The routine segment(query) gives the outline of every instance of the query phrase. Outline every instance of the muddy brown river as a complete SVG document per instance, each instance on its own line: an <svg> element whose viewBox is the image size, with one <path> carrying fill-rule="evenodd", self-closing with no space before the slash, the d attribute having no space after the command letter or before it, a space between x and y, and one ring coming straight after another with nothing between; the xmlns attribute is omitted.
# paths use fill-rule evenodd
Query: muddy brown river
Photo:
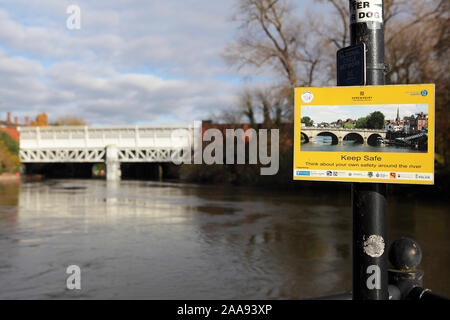
<svg viewBox="0 0 450 320"><path fill-rule="evenodd" d="M299 299L351 291L351 220L350 193L292 192L258 189L209 186L164 182L125 181L114 183L98 180L50 180L41 182L0 182L0 299ZM400 200L390 199L388 215L389 240L405 235L419 241L424 253L421 267L425 272L424 285L436 292L450 297L450 251L449 240L450 212L447 200L440 202L417 199ZM81 271L81 290L68 290L66 268L71 265L78 265Z"/></svg>

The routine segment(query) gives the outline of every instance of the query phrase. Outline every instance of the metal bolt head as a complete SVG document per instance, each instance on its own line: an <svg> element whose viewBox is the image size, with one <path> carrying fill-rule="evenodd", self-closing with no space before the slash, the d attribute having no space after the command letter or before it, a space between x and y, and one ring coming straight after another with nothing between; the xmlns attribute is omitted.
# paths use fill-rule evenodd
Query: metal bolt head
<svg viewBox="0 0 450 320"><path fill-rule="evenodd" d="M410 270L414 269L421 263L422 255L422 251L418 243L411 239L407 238L401 238L394 241L391 245L389 249L389 259L394 268L398 270Z"/></svg>

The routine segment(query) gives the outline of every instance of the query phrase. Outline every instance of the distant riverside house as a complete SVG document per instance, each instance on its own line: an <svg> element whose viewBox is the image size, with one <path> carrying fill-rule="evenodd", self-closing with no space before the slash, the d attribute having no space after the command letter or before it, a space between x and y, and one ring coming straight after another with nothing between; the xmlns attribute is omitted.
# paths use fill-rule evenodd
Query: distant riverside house
<svg viewBox="0 0 450 320"><path fill-rule="evenodd" d="M248 123L238 124L233 124L219 123L215 123L214 124L212 120L203 120L202 123L202 135L204 135L207 130L210 129L217 129L222 132L225 136L227 128L228 129L237 129L239 128L244 130L244 132L253 127L249 124ZM263 127L263 125L261 124L255 124L255 129L258 129Z"/></svg>
<svg viewBox="0 0 450 320"><path fill-rule="evenodd" d="M340 119L337 120L337 121L329 123L321 123L322 127L338 128L342 128L346 126L346 124L348 128L348 125L355 126L357 121L349 118L344 121Z"/></svg>
<svg viewBox="0 0 450 320"><path fill-rule="evenodd" d="M347 124L351 124L356 125L356 120L350 119L351 118L347 119L345 123Z"/></svg>
<svg viewBox="0 0 450 320"><path fill-rule="evenodd" d="M410 132L408 133L412 133L418 131L417 122L417 120L415 116L414 115L411 115L410 119L409 117Z"/></svg>
<svg viewBox="0 0 450 320"><path fill-rule="evenodd" d="M407 134L413 134L425 130L428 126L428 115L422 112L421 114L412 115L409 117L405 117L404 120L401 120L398 114L396 120L387 120L385 126L385 130L393 132L400 132L402 131Z"/></svg>
<svg viewBox="0 0 450 320"><path fill-rule="evenodd" d="M26 123L22 124L19 122L19 118L16 116L14 117L14 121L12 121L12 117L11 112L7 112L7 115L6 120L0 120L0 131L6 132L12 139L18 142L19 142L19 134L17 128L20 126L29 126L29 116L25 117L25 122Z"/></svg>
<svg viewBox="0 0 450 320"><path fill-rule="evenodd" d="M399 120L398 122L393 120L387 120L386 122L385 129L388 131L395 132L399 132L403 130L403 125Z"/></svg>
<svg viewBox="0 0 450 320"><path fill-rule="evenodd" d="M14 140L18 142L19 142L19 134L17 128L18 127L13 126L7 127L2 125L0 128L1 131L5 132Z"/></svg>
<svg viewBox="0 0 450 320"><path fill-rule="evenodd" d="M220 123L215 123L211 120L203 120L201 129L202 133L202 138L206 131L210 129L216 129L220 131L225 138L226 136L226 129L232 129L236 130L238 129L242 129L246 135L242 135L242 139L247 143L251 140L258 136L253 136L250 132L246 132L250 129L256 129L254 130L264 129L268 129L265 125L261 123L257 123L252 126L251 124L247 123L240 124ZM282 126L290 129L290 124L284 124ZM304 125L302 122L302 127Z"/></svg>
<svg viewBox="0 0 450 320"><path fill-rule="evenodd" d="M428 114L424 114L423 112L417 115L417 127L419 131L421 131L425 130L423 129L428 127Z"/></svg>
<svg viewBox="0 0 450 320"><path fill-rule="evenodd" d="M409 121L408 121L404 123L403 129L404 133L409 134L411 133L411 127Z"/></svg>
<svg viewBox="0 0 450 320"><path fill-rule="evenodd" d="M19 136L17 128L18 124L19 125L17 116L14 119L14 123L12 123L11 118L11 114L12 113L8 112L6 121L0 121L0 130L7 133L12 139L18 142L19 140Z"/></svg>

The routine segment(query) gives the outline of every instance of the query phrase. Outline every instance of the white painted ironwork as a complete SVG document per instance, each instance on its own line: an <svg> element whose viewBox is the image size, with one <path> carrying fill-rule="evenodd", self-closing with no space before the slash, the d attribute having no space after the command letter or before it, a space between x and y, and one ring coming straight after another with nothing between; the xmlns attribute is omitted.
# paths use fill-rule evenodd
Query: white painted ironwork
<svg viewBox="0 0 450 320"><path fill-rule="evenodd" d="M175 149L185 145L191 145L194 130L193 126L157 126L111 127L23 127L19 127L20 141L20 158L23 163L47 163L68 162L79 163L88 162L92 163L107 162L106 155L106 149L111 146L118 150L117 161L122 162L171 162L171 155ZM178 135L174 138L171 134L176 130L184 130L190 136L189 140L183 138Z"/></svg>
<svg viewBox="0 0 450 320"><path fill-rule="evenodd" d="M141 148L137 149L133 148L120 148L119 151L119 161L122 162L171 162L171 154L175 151L168 148Z"/></svg>
<svg viewBox="0 0 450 320"><path fill-rule="evenodd" d="M65 162L82 163L89 162L94 163L105 162L105 149L98 148L96 149L20 149L19 154L20 158L23 163L60 163Z"/></svg>

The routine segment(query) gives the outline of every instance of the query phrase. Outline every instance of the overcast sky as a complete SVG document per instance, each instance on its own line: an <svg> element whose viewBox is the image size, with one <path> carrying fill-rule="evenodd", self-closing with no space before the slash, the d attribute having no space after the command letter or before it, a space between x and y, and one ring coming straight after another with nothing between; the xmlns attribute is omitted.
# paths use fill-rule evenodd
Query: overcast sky
<svg viewBox="0 0 450 320"><path fill-rule="evenodd" d="M203 119L234 104L236 96L243 84L242 76L225 65L220 56L227 42L231 41L237 32L237 25L231 21L235 1L207 0L145 0L139 1L119 0L72 1L58 0L0 0L0 119L5 119L7 110L22 119L26 115L32 117L41 112L47 112L51 122L63 115L74 115L85 119L91 124L179 124ZM71 3L81 7L81 30L70 30L66 28L67 8ZM297 1L299 15L305 8L316 9L311 7L312 0Z"/></svg>
<svg viewBox="0 0 450 320"><path fill-rule="evenodd" d="M428 114L428 105L422 104L402 104L400 105L397 104L393 105L372 105L350 106L302 106L301 111L301 117L309 116L315 123L327 122L328 123L335 122L340 119L344 121L348 119L356 120L360 118L368 116L371 112L380 111L385 115L385 120L395 120L397 116L397 110L399 110L400 119L402 119L406 116L410 116L422 112Z"/></svg>

